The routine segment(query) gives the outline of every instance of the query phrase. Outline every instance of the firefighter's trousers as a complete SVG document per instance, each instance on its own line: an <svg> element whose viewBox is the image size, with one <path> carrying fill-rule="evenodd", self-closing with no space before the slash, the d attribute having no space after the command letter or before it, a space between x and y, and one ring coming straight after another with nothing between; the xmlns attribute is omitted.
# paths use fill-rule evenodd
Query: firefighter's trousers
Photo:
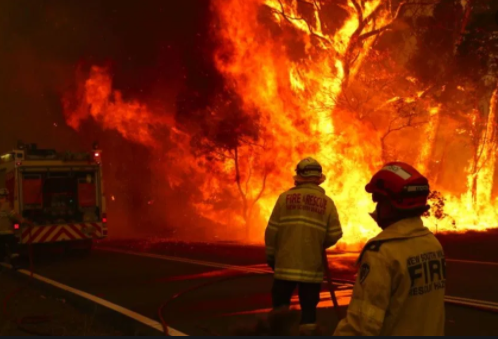
<svg viewBox="0 0 498 339"><path fill-rule="evenodd" d="M288 281L275 279L272 288L272 294L273 308L276 309L290 306L292 295L297 286L298 289L299 301L302 311L301 318L301 324L316 324L316 316L317 306L319 302L321 286L319 283L305 283L292 281Z"/></svg>

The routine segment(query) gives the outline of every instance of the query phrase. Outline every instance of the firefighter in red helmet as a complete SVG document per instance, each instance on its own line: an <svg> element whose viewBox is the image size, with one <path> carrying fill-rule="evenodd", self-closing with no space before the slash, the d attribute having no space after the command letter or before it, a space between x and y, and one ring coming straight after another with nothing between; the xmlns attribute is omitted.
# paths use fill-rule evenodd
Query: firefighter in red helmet
<svg viewBox="0 0 498 339"><path fill-rule="evenodd" d="M372 195L373 201L377 203L375 211L371 215L383 231L366 244L358 260L359 272L346 318L340 322L335 332L335 336L361 336L366 335L397 336L401 335L420 336L444 336L444 325L445 313L444 304L446 269L443 250L438 240L423 224L421 217L429 208L427 202L430 191L428 180L410 165L399 162L393 162L386 165L376 173L366 187L366 191Z"/></svg>

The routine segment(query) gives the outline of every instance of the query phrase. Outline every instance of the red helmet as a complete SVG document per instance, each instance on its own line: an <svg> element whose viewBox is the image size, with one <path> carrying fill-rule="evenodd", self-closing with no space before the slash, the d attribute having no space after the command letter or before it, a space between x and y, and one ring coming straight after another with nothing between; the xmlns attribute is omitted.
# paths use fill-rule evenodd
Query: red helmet
<svg viewBox="0 0 498 339"><path fill-rule="evenodd" d="M414 168L406 163L398 162L392 162L387 164L379 171L375 174L365 188L367 192L372 194L375 202L377 194L388 198L394 207L401 210L406 210L423 209L427 208L427 202L430 191L428 179L422 175Z"/></svg>

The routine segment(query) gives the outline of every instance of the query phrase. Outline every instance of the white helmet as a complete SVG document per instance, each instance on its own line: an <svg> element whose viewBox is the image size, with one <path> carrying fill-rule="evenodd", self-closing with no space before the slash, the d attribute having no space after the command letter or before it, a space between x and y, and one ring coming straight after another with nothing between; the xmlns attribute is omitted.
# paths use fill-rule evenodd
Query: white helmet
<svg viewBox="0 0 498 339"><path fill-rule="evenodd" d="M320 163L312 157L308 157L300 161L297 165L295 170L296 174L294 177L294 181L302 183L307 182L312 182L320 184L325 181L326 177L322 172L322 167Z"/></svg>
<svg viewBox="0 0 498 339"><path fill-rule="evenodd" d="M9 196L9 192L7 188L0 188L0 197L4 197Z"/></svg>

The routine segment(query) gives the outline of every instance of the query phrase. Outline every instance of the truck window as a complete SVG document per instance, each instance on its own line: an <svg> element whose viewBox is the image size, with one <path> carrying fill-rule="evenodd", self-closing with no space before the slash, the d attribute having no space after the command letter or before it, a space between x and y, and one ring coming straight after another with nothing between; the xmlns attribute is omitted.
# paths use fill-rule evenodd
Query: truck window
<svg viewBox="0 0 498 339"><path fill-rule="evenodd" d="M91 182L89 183L85 180L80 179L78 183L78 202L80 207L94 207L97 205L96 196L96 189L95 182Z"/></svg>
<svg viewBox="0 0 498 339"><path fill-rule="evenodd" d="M22 188L23 197L23 201L25 208L29 209L33 209L42 208L43 201L42 184L42 179L41 175L25 175L23 178Z"/></svg>

